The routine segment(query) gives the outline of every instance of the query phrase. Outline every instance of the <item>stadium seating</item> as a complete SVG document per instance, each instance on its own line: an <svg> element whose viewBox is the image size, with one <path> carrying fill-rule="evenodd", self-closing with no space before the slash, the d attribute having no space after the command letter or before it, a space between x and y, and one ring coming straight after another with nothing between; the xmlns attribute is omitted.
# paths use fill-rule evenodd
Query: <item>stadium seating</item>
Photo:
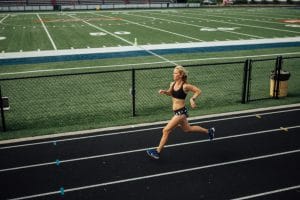
<svg viewBox="0 0 300 200"><path fill-rule="evenodd" d="M26 0L1 0L0 2L0 6L21 6L26 5Z"/></svg>
<svg viewBox="0 0 300 200"><path fill-rule="evenodd" d="M26 5L30 6L49 5L79 5L77 4L84 5L88 5L117 4L139 4L164 3L168 3L172 0L1 0L0 2L0 6L26 6Z"/></svg>
<svg viewBox="0 0 300 200"><path fill-rule="evenodd" d="M82 5L91 5L106 4L124 4L125 2L125 0L78 0L78 3Z"/></svg>
<svg viewBox="0 0 300 200"><path fill-rule="evenodd" d="M78 0L28 0L28 5L56 5L54 4L63 5L73 5L78 4Z"/></svg>

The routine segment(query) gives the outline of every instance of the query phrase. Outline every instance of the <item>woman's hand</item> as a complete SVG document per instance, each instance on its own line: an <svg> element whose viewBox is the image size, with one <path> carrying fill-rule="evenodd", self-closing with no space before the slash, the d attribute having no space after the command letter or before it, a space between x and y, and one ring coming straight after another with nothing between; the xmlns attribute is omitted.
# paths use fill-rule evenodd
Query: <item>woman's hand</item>
<svg viewBox="0 0 300 200"><path fill-rule="evenodd" d="M193 98L191 98L190 101L191 108L194 109L196 106L195 99Z"/></svg>
<svg viewBox="0 0 300 200"><path fill-rule="evenodd" d="M166 94L168 92L165 90L159 90L159 94Z"/></svg>

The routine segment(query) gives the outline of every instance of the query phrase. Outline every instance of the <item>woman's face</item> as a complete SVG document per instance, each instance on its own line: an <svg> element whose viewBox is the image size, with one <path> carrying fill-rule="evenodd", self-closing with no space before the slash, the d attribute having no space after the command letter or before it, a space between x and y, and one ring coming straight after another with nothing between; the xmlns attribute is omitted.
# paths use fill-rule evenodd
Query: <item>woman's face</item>
<svg viewBox="0 0 300 200"><path fill-rule="evenodd" d="M177 81L182 79L182 75L178 69L174 69L173 73L173 77L174 81Z"/></svg>

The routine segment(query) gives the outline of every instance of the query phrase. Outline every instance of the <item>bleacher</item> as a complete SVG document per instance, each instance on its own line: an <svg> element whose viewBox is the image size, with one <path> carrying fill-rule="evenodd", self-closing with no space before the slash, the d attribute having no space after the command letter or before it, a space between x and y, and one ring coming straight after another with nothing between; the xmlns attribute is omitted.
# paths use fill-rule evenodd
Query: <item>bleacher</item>
<svg viewBox="0 0 300 200"><path fill-rule="evenodd" d="M79 0L26 0L28 1L28 5L57 5L55 4L62 5L74 5L79 4L78 1Z"/></svg>
<svg viewBox="0 0 300 200"><path fill-rule="evenodd" d="M27 6L25 5L31 6L50 5L94 5L113 4L141 4L160 3L168 3L171 1L169 0L0 0L0 6Z"/></svg>
<svg viewBox="0 0 300 200"><path fill-rule="evenodd" d="M149 0L128 0L128 4L148 4L149 2Z"/></svg>
<svg viewBox="0 0 300 200"><path fill-rule="evenodd" d="M27 1L25 0L1 0L0 2L0 6L25 6Z"/></svg>
<svg viewBox="0 0 300 200"><path fill-rule="evenodd" d="M149 3L155 4L156 3L170 3L174 1L171 0L149 0Z"/></svg>
<svg viewBox="0 0 300 200"><path fill-rule="evenodd" d="M100 5L105 4L122 4L126 3L126 0L78 0L78 3L81 5L98 5L102 4Z"/></svg>

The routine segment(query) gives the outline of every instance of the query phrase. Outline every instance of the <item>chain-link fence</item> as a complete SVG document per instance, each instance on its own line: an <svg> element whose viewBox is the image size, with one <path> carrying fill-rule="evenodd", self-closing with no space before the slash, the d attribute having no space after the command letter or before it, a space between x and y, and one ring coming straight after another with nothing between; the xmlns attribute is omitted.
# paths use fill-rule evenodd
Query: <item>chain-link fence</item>
<svg viewBox="0 0 300 200"><path fill-rule="evenodd" d="M283 58L282 69L290 73L291 76L290 77L288 81L288 97L291 98L295 98L300 96L300 57L293 57L289 58Z"/></svg>
<svg viewBox="0 0 300 200"><path fill-rule="evenodd" d="M271 73L274 68L276 63L276 59L274 58L272 59L268 59L252 60L251 80L250 87L251 87L249 100L257 100L270 98L270 77Z"/></svg>
<svg viewBox="0 0 300 200"><path fill-rule="evenodd" d="M159 89L167 89L172 81L172 77L174 66L167 67L121 70L59 75L13 78L0 80L2 97L8 97L9 109L1 113L2 127L9 131L37 129L49 129L54 127L59 131L72 126L72 130L101 127L103 123L107 126L112 125L117 121L132 119L129 123L134 123L134 116L144 116L171 113L171 98L158 94ZM189 72L188 82L200 87L203 92L200 102L207 108L220 107L230 105L234 105L243 101L243 86L245 62L227 62L229 63L206 64L185 66ZM274 69L275 59L267 59L263 60L252 60L252 66L249 96L248 101L260 99L270 98L270 73ZM300 97L299 70L299 57L294 58L284 58L283 69L290 71L292 75L289 84L289 93Z"/></svg>
<svg viewBox="0 0 300 200"><path fill-rule="evenodd" d="M252 101L265 99L272 98L276 98L273 93L276 88L276 82L271 80L274 79L271 77L272 73L274 74L277 67L280 67L280 71L284 72L288 72L291 76L287 82L287 88L283 89L287 90L289 98L300 96L300 69L299 65L300 61L300 57L288 57L284 58L280 57L276 57L278 58L268 59L252 60L251 62L250 87L248 101Z"/></svg>
<svg viewBox="0 0 300 200"><path fill-rule="evenodd" d="M5 113L5 117L7 130L15 130L35 128L77 126L88 124L100 124L104 121L131 116L131 97L129 93L131 86L131 75L130 71L118 71L114 72L85 74L77 74L60 76L32 77L2 80L1 83L2 91L2 95L8 97L10 109Z"/></svg>
<svg viewBox="0 0 300 200"><path fill-rule="evenodd" d="M202 91L201 101L207 108L216 106L217 104L226 105L241 101L241 89L243 78L243 73L242 73L244 62L231 62L231 63L196 65L185 66L188 71L188 82L199 87ZM154 115L163 112L170 112L171 108L171 98L164 95L159 95L158 93L159 89L167 89L169 88L173 78L173 72L174 66L170 67L151 69L144 69L136 70L136 107L138 115ZM192 96L189 94L188 98Z"/></svg>

